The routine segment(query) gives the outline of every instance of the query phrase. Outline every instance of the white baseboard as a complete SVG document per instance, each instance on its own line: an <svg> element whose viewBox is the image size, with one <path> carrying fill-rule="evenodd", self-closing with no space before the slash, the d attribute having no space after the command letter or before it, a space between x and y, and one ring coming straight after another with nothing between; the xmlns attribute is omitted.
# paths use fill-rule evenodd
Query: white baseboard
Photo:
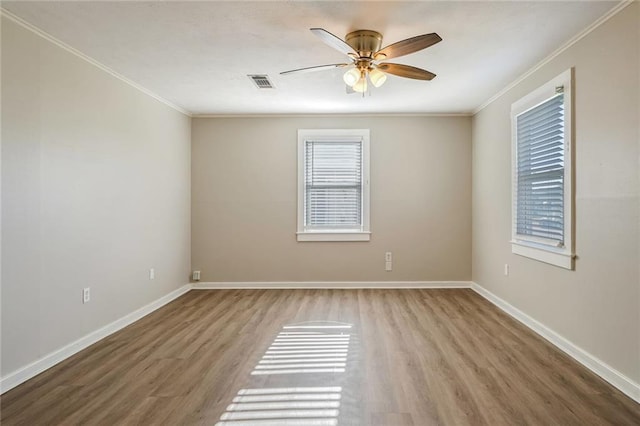
<svg viewBox="0 0 640 426"><path fill-rule="evenodd" d="M392 289L423 288L427 289L454 288L470 288L508 314L528 327L614 386L631 398L640 403L640 385L531 317L476 283L467 281L376 281L328 282L205 282L185 285L139 309L79 339L0 379L0 394L5 392L34 377L49 368L102 339L149 314L191 290L220 289Z"/></svg>
<svg viewBox="0 0 640 426"><path fill-rule="evenodd" d="M192 285L187 284L127 315L47 355L11 373L4 377L0 378L0 394L9 390L32 378L62 361L102 339L140 319L170 302L189 291Z"/></svg>
<svg viewBox="0 0 640 426"><path fill-rule="evenodd" d="M484 288L473 281L470 286L474 291L517 320L541 336L612 385L631 398L640 403L640 385L605 363L584 350L546 326Z"/></svg>
<svg viewBox="0 0 640 426"><path fill-rule="evenodd" d="M399 289L422 288L428 289L449 288L471 288L471 281L341 281L300 281L288 282L284 281L282 282L198 282L193 285L193 289L198 289L202 290L207 289L377 289Z"/></svg>

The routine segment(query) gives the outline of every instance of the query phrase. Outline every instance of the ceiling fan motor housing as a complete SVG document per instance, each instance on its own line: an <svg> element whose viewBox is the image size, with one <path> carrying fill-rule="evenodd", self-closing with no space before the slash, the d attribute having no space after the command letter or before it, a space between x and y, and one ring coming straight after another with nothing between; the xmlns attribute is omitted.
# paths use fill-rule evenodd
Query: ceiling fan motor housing
<svg viewBox="0 0 640 426"><path fill-rule="evenodd" d="M360 57L369 58L373 58L374 53L381 49L382 43L382 34L376 31L370 30L357 30L347 34L344 41L355 50Z"/></svg>

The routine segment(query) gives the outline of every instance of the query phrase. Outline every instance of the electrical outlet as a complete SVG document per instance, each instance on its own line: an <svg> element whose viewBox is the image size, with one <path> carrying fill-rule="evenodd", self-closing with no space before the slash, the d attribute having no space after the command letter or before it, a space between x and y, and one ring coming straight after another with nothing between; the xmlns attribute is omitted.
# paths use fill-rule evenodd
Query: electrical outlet
<svg viewBox="0 0 640 426"><path fill-rule="evenodd" d="M149 280L154 280L155 278L155 270L154 268L150 268L149 271Z"/></svg>
<svg viewBox="0 0 640 426"><path fill-rule="evenodd" d="M193 270L192 277L193 281L199 281L200 279L200 272L202 271L196 270L194 272Z"/></svg>
<svg viewBox="0 0 640 426"><path fill-rule="evenodd" d="M509 264L504 264L504 275L507 276L509 275Z"/></svg>
<svg viewBox="0 0 640 426"><path fill-rule="evenodd" d="M386 252L385 255L385 261L388 262L392 262L392 252Z"/></svg>
<svg viewBox="0 0 640 426"><path fill-rule="evenodd" d="M90 288L84 288L83 291L83 304L88 303L90 300Z"/></svg>

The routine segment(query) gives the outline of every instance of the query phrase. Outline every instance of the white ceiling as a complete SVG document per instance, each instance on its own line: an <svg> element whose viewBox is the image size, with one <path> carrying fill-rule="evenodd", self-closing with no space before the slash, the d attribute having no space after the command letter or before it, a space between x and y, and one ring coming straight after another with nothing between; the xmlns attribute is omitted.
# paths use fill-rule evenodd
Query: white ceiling
<svg viewBox="0 0 640 426"><path fill-rule="evenodd" d="M442 1L400 2L323 1L191 2L97 2L79 1L15 2L3 1L2 6L12 13L170 102L195 114L386 113L469 113L615 6L617 1L464 2ZM354 29L372 29L384 33L383 46L419 34L437 32L444 40L431 48L392 61L424 68L438 74L430 83L390 76L383 87L371 90L370 96L347 95L341 77L342 69L280 77L279 72L303 67L343 62L346 57L326 45L308 30L312 27L321 27L341 37ZM258 90L248 78L247 74L269 74L276 90Z"/></svg>

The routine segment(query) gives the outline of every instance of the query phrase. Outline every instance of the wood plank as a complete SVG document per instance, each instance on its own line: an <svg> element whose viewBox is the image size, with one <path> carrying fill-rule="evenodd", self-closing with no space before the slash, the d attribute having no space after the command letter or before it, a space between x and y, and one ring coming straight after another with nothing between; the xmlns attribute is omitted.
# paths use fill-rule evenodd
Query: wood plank
<svg viewBox="0 0 640 426"><path fill-rule="evenodd" d="M79 424L164 424L213 425L224 415L246 416L244 401L230 406L242 389L261 394L268 388L285 402L295 401L291 388L312 394L314 386L341 390L324 403L331 405L338 394L339 410L324 413L344 425L495 425L499 424L640 425L640 406L531 331L470 290L309 289L305 290L206 290L190 292L152 314L101 341L0 397L2 425ZM345 372L335 373L291 373L275 368L268 374L252 374L285 324L324 325L352 324L350 329L287 329L299 333L348 334ZM253 415L273 416L273 411L253 406ZM297 365L307 365L304 358L297 357ZM303 341L299 345L323 343Z"/></svg>

